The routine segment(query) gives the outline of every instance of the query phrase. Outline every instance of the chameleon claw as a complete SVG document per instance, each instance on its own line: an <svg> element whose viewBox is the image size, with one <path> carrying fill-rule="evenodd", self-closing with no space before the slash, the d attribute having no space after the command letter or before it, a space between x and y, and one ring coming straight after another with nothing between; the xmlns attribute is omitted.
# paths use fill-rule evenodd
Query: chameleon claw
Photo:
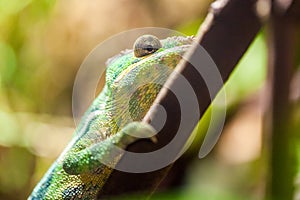
<svg viewBox="0 0 300 200"><path fill-rule="evenodd" d="M157 137L155 136L153 136L149 138L152 142L156 144L158 141Z"/></svg>

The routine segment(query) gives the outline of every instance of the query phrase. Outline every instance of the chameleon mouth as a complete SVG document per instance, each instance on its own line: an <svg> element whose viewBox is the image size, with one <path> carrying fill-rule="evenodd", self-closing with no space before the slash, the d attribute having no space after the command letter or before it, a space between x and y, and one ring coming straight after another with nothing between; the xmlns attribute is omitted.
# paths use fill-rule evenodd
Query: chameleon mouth
<svg viewBox="0 0 300 200"><path fill-rule="evenodd" d="M169 56L170 55L178 55L182 57L185 52L191 47L191 44L184 44L186 45L177 46L172 48L166 49L163 51L154 53L143 57L143 59L131 65L126 69L119 74L119 75L115 80L113 84L117 84L125 78L130 72L135 70L141 66L147 63L152 66L153 64L150 63L151 60L155 60L157 62L161 62L163 65L163 60ZM179 62L175 64L177 65Z"/></svg>

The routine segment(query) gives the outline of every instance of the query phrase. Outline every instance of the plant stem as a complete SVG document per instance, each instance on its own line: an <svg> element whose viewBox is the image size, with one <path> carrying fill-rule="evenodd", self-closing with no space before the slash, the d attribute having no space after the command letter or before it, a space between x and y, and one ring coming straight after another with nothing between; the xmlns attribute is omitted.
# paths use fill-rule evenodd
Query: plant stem
<svg viewBox="0 0 300 200"><path fill-rule="evenodd" d="M268 174L266 199L278 200L283 199L288 200L293 199L294 191L294 182L296 162L295 145L294 146L295 137L291 129L291 104L289 100L291 79L296 59L296 27L293 20L285 13L279 12L278 6L273 3L269 27L269 62L268 83L270 87L269 104L266 119L266 135L270 138L266 141L268 142L269 166Z"/></svg>

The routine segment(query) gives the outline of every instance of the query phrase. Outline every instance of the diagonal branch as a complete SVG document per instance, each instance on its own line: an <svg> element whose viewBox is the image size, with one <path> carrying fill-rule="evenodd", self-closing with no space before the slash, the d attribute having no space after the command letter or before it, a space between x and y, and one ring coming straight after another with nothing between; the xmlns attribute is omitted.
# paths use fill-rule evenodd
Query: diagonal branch
<svg viewBox="0 0 300 200"><path fill-rule="evenodd" d="M216 64L224 82L227 81L230 74L257 34L261 26L259 18L256 13L256 0L238 0L222 1L220 0L213 3L204 23L199 30L198 35L196 39L198 43L204 47ZM105 185L101 194L99 194L99 198L109 195L113 195L131 192L142 191L147 191L150 195L165 176L170 168L169 166L159 170L152 172L136 174L132 173L127 173L114 170L111 176ZM158 133L158 143L154 144L142 140L130 146L127 150L135 152L151 152L164 146L174 137L180 122L180 109L178 101L172 92L164 87L164 88L156 99L156 103L162 105L167 113L167 119L163 129ZM208 92L204 79L196 72L194 67L189 62L181 62L176 69L181 72L184 77L188 80L196 94L201 116L206 111L212 100ZM154 121L159 118L157 110L154 108L149 111L143 121L149 122ZM188 128L193 130L200 118L190 118L191 122ZM178 79L174 76L172 81L166 81L170 84L169 87L176 87ZM193 51L188 53L191 59L196 55ZM219 85L212 97L221 89L222 85ZM126 159L126 153L122 160Z"/></svg>

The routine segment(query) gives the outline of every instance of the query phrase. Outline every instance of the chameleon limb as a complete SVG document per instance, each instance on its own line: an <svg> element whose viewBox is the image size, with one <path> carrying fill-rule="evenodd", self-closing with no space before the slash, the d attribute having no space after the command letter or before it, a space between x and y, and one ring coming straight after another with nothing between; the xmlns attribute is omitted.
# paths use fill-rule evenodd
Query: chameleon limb
<svg viewBox="0 0 300 200"><path fill-rule="evenodd" d="M106 165L109 161L109 167L114 167L123 154L126 147L140 139L145 138L150 138L154 143L156 140L155 136L156 131L150 125L143 122L132 122L127 125L121 130L114 135L106 139L87 148L77 152L72 152L66 155L63 161L63 168L65 172L71 175L76 175L93 172L98 169L104 167L103 161L105 161ZM133 137L137 135L139 137Z"/></svg>

